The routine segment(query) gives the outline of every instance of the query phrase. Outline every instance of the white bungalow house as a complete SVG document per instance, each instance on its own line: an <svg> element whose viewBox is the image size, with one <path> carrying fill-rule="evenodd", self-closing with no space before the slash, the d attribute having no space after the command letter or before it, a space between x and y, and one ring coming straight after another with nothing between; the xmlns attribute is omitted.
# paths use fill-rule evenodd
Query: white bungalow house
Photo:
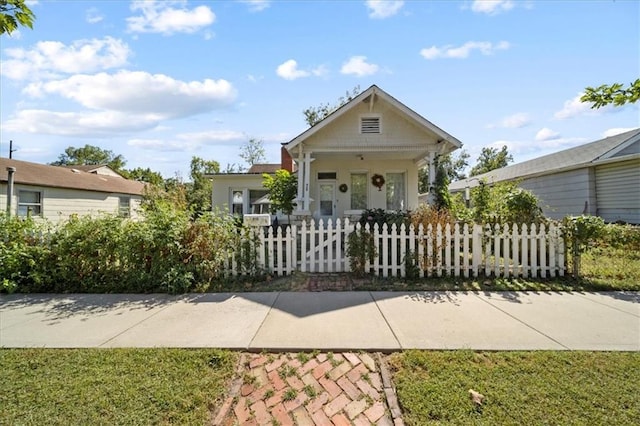
<svg viewBox="0 0 640 426"><path fill-rule="evenodd" d="M115 173L111 174L103 169L101 173L80 170L80 168L52 166L4 158L0 158L0 210L4 212L9 211L11 215L42 217L55 223L66 220L73 214L84 215L103 213L115 214L135 218L142 198L145 185L143 183L126 179ZM12 193L8 194L10 180L12 180Z"/></svg>
<svg viewBox="0 0 640 426"><path fill-rule="evenodd" d="M538 196L545 215L553 219L561 219L566 216L586 214L599 216L608 222L621 221L640 225L640 129L635 129L621 134L571 148L492 171L475 177L451 183L449 189L453 194L477 186L482 179L489 184L506 181L518 181L520 187L531 191Z"/></svg>
<svg viewBox="0 0 640 426"><path fill-rule="evenodd" d="M297 207L293 214L299 218L332 219L348 216L358 216L366 209L379 208L389 210L411 210L418 207L418 169L427 165L434 167L435 155L448 153L462 146L461 142L388 94L377 86L373 85L353 99L307 130L283 145L281 167L297 173L298 184ZM256 201L262 178L236 175L213 175L213 205L236 210L234 199L241 200L235 195L242 191L250 196L242 199L244 213L252 209L251 191L255 192Z"/></svg>

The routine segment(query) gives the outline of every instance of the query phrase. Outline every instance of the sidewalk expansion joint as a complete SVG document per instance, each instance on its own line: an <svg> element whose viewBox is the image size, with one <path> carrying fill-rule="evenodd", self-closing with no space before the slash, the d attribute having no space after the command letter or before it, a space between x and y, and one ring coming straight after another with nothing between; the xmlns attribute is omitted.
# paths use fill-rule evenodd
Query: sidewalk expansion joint
<svg viewBox="0 0 640 426"><path fill-rule="evenodd" d="M272 303L269 307L269 309L265 315L258 328L257 328L246 349L249 351L254 351L255 349L253 347L253 343L256 337L259 333L274 307L282 292L277 292L277 294ZM263 349L265 348L260 348Z"/></svg>
<svg viewBox="0 0 640 426"><path fill-rule="evenodd" d="M556 343L565 349L570 350L570 348L552 337L539 330L527 323L506 311L495 305L489 301L479 296L477 292L472 293L479 299L508 316L530 329L552 341Z"/></svg>
<svg viewBox="0 0 640 426"><path fill-rule="evenodd" d="M618 308L610 305L587 297L583 294L579 292L575 292L575 294L591 302L598 304L625 314L630 315L636 317L640 317L640 316ZM640 314L640 307L639 309L639 314Z"/></svg>
<svg viewBox="0 0 640 426"><path fill-rule="evenodd" d="M377 309L394 338L397 343L399 349L402 350L404 349L401 344L399 339L395 332L395 331L382 311L375 298L370 291L368 292L375 305Z"/></svg>
<svg viewBox="0 0 640 426"><path fill-rule="evenodd" d="M158 310L158 311L139 321L117 334L113 336L97 346L98 347L102 347L120 336L152 318L153 317L159 314L170 307L170 304L167 304L166 306ZM171 302L175 303L176 301ZM199 298L203 296L199 296Z"/></svg>

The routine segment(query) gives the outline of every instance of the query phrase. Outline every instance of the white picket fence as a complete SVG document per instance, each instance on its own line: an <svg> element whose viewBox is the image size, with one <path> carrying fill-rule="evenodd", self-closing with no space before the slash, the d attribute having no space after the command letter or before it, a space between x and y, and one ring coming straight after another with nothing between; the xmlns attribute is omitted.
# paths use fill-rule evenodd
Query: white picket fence
<svg viewBox="0 0 640 426"><path fill-rule="evenodd" d="M365 265L365 272L384 277L406 277L408 267L420 277L436 277L451 276L475 277L479 276L541 278L565 276L565 246L560 230L555 224L543 225L474 225L460 224L433 227L391 226L364 228L372 234L377 254L373 260ZM237 251L232 254L227 271L231 275L242 275L247 273L240 260L241 256L253 258L259 268L276 275L288 275L295 271L319 273L350 272L350 260L347 254L349 234L361 228L361 224L338 219L334 222L312 221L284 228L256 228L255 244L250 244L252 253Z"/></svg>

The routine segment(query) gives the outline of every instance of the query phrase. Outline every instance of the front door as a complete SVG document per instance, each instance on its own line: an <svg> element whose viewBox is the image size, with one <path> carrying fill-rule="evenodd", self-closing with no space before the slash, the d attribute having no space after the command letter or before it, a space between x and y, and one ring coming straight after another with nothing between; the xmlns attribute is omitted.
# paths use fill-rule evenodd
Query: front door
<svg viewBox="0 0 640 426"><path fill-rule="evenodd" d="M319 204L319 212L318 217L326 222L329 219L335 220L336 217L335 212L336 203L335 192L335 182L323 182L319 184L319 193L320 197Z"/></svg>

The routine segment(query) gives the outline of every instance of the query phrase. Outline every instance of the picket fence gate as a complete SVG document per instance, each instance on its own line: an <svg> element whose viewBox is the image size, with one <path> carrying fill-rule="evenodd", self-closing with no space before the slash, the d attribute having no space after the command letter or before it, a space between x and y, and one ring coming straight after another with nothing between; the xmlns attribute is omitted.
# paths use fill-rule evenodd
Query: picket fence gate
<svg viewBox="0 0 640 426"><path fill-rule="evenodd" d="M564 276L566 267L564 239L558 226L554 224L508 225L473 225L463 224L427 226L400 225L364 226L345 220L312 221L286 227L260 227L254 229L254 236L231 254L226 272L233 276L255 273L254 267L278 276L289 275L295 271L317 273L350 272L350 260L347 255L349 234L362 228L371 233L377 251L372 263L367 260L363 272L383 277L406 277L408 272L423 277L466 276L542 278ZM251 260L252 268L247 268L247 258Z"/></svg>

